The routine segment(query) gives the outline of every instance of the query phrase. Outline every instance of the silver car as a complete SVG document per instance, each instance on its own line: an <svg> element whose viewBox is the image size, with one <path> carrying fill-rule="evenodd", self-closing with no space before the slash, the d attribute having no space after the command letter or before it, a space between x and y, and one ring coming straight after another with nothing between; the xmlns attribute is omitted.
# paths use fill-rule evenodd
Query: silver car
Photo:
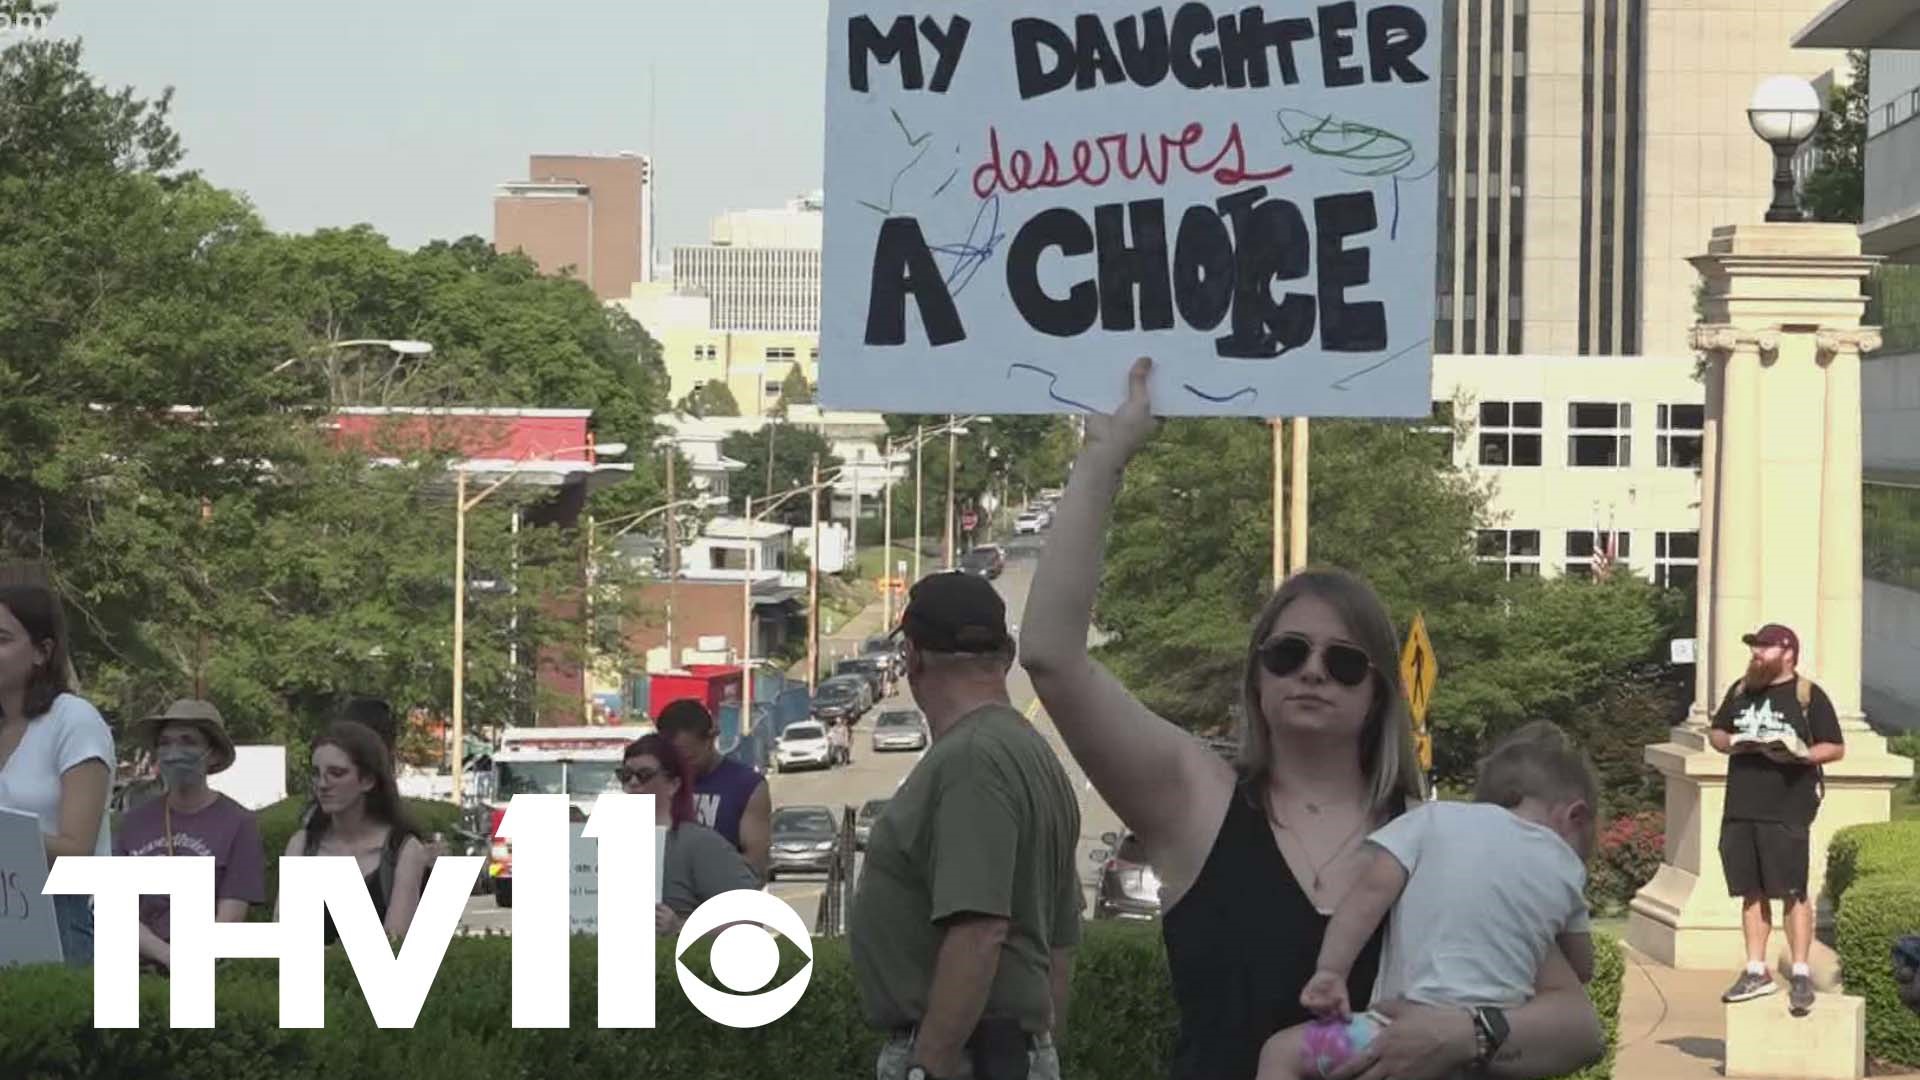
<svg viewBox="0 0 1920 1080"><path fill-rule="evenodd" d="M874 726L871 738L872 749L876 752L888 750L925 750L929 741L929 733L923 716L919 711L910 709L887 709L880 714Z"/></svg>

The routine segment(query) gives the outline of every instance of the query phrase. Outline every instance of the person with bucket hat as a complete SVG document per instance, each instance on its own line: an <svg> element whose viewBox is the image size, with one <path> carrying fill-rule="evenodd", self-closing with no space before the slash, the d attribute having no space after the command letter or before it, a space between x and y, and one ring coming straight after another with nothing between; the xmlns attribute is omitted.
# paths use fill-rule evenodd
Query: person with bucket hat
<svg viewBox="0 0 1920 1080"><path fill-rule="evenodd" d="M1791 960L1789 1006L1793 1016L1806 1016L1816 1000L1808 961L1813 937L1813 910L1808 897L1810 836L1821 798L1821 767L1844 756L1844 740L1832 701L1818 685L1797 671L1801 645L1793 629L1773 622L1741 638L1753 650L1748 671L1730 687L1712 719L1709 737L1714 748L1730 756L1719 848L1730 895L1740 898L1748 964L1722 998L1730 1004L1773 994L1778 988L1766 964L1772 900L1782 900Z"/></svg>
<svg viewBox="0 0 1920 1080"><path fill-rule="evenodd" d="M215 919L225 922L244 922L252 905L266 903L265 851L254 813L209 786L209 777L232 767L237 753L218 709L209 701L179 698L163 712L143 718L132 727L135 740L151 752L166 793L126 812L114 841L114 854L123 856L212 857L215 861ZM170 898L163 895L140 897L140 953L144 962L163 971L170 965Z"/></svg>

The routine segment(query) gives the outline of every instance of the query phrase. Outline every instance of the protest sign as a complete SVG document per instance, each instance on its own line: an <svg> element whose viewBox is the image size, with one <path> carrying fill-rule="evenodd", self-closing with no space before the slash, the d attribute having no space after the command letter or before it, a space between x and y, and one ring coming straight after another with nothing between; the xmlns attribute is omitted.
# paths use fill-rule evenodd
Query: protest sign
<svg viewBox="0 0 1920 1080"><path fill-rule="evenodd" d="M570 825L569 856L569 896L570 934L598 934L598 882L599 878L598 841L584 836L585 822L575 822ZM668 828L656 825L654 881L654 895L656 903L664 901L664 873Z"/></svg>
<svg viewBox="0 0 1920 1080"><path fill-rule="evenodd" d="M1324 4L1089 0L1065 9L1018 0L952 0L906 9L879 0L834 0L830 3L820 401L833 408L932 413L1109 411L1125 397L1125 371L1138 354L1155 357L1154 408L1169 415L1426 416L1430 410L1442 47L1438 0L1348 0Z"/></svg>
<svg viewBox="0 0 1920 1080"><path fill-rule="evenodd" d="M49 870L44 841L36 816L0 807L0 968L20 964L58 963L64 960L54 912L54 897L41 893Z"/></svg>

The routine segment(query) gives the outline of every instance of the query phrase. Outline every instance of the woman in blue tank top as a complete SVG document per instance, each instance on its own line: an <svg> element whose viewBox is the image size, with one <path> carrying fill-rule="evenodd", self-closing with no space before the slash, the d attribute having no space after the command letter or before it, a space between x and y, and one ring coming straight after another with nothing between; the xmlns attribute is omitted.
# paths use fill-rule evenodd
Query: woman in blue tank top
<svg viewBox="0 0 1920 1080"><path fill-rule="evenodd" d="M1113 416L1089 416L1087 438L1055 517L1023 615L1020 657L1052 722L1094 786L1139 839L1162 882L1163 933L1181 1023L1170 1074L1179 1080L1247 1080L1255 1075L1261 1046L1276 1031L1311 1018L1298 999L1313 970L1330 915L1355 878L1365 837L1424 796L1398 673L1396 635L1383 605L1368 584L1337 569L1296 572L1271 598L1255 623L1242 671L1242 725L1237 761L1227 762L1198 739L1149 711L1086 652L1103 532L1127 462L1153 432L1148 390L1151 361L1134 364L1127 401ZM1594 1008L1564 958L1553 952L1531 1002L1503 1014L1508 1030L1499 1058L1505 1075L1551 1078L1598 1060L1604 1044ZM1437 1080L1471 1065L1487 1051L1469 1012L1397 1003L1386 1007L1396 1020L1334 1076L1338 1080ZM1348 987L1351 1001L1369 1001L1383 939L1377 933L1355 965Z"/></svg>

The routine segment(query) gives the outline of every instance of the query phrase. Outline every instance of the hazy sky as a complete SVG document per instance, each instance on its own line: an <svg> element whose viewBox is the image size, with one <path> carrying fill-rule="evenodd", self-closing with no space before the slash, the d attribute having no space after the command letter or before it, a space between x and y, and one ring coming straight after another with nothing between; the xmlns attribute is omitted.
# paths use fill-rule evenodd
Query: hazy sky
<svg viewBox="0 0 1920 1080"><path fill-rule="evenodd" d="M722 210L777 206L822 184L826 0L727 0L711 3L622 0L64 0L51 28L60 36L84 39L83 63L98 80L151 97L175 87L173 119L188 150L188 163L217 184L249 195L270 226L285 232L369 222L402 248L473 233L491 239L494 186L524 176L529 153L652 153L658 172L655 211L662 257L673 244L705 241L710 218ZM650 120L650 78L659 96Z"/></svg>

